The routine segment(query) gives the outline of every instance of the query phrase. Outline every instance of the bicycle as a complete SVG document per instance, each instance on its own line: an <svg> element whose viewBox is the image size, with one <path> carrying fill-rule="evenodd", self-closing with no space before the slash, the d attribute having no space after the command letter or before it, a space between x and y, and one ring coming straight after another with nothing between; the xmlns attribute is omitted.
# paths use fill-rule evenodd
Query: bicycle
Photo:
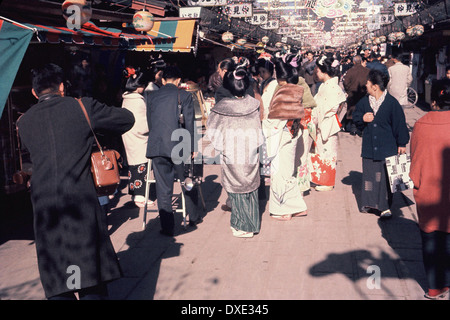
<svg viewBox="0 0 450 320"><path fill-rule="evenodd" d="M409 107L414 107L416 104L418 100L418 95L416 91L416 90L411 87L408 87L407 90L407 98L409 105L406 106Z"/></svg>

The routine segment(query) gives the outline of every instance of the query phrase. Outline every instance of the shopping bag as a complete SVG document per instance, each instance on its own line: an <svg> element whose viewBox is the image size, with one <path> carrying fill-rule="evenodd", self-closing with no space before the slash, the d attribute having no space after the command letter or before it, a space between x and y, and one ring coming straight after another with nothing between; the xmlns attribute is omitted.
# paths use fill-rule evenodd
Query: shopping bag
<svg viewBox="0 0 450 320"><path fill-rule="evenodd" d="M412 181L409 175L411 161L410 154L398 154L393 156L386 158L386 166L390 184L392 193L401 192L408 189L412 189L414 186Z"/></svg>

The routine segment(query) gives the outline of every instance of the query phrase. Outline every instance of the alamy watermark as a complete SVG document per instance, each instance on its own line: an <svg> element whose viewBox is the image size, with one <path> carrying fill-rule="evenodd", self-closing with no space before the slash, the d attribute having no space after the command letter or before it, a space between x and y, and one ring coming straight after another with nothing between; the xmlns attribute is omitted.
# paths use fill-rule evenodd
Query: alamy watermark
<svg viewBox="0 0 450 320"><path fill-rule="evenodd" d="M381 287L381 270L379 266L375 265L369 265L366 271L367 274L371 274L368 278L366 282L367 288L371 290L376 289L380 289Z"/></svg>
<svg viewBox="0 0 450 320"><path fill-rule="evenodd" d="M69 265L66 270L66 273L70 275L67 279L66 281L66 285L69 290L80 290L81 288L81 270L79 266L75 265Z"/></svg>

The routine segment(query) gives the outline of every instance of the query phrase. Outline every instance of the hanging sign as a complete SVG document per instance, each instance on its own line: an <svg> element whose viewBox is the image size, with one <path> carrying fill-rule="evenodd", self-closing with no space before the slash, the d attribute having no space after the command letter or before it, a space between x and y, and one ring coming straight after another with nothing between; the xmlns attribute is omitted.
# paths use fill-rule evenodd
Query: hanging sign
<svg viewBox="0 0 450 320"><path fill-rule="evenodd" d="M277 20L270 20L263 24L261 24L261 28L265 30L269 30L278 29L279 27L279 21Z"/></svg>
<svg viewBox="0 0 450 320"><path fill-rule="evenodd" d="M377 30L381 28L381 16L378 14L374 14L376 15L370 16L368 17L367 24L367 28L369 31L373 31Z"/></svg>
<svg viewBox="0 0 450 320"><path fill-rule="evenodd" d="M381 21L380 22L381 25L385 25L393 23L395 20L395 15L391 13L381 13L380 16Z"/></svg>
<svg viewBox="0 0 450 320"><path fill-rule="evenodd" d="M277 34L290 34L291 32L291 27L280 27L277 32Z"/></svg>
<svg viewBox="0 0 450 320"><path fill-rule="evenodd" d="M417 12L418 9L420 9L420 4L417 2L414 2L410 3L395 3L394 6L394 15L397 16L406 16L411 15Z"/></svg>
<svg viewBox="0 0 450 320"><path fill-rule="evenodd" d="M240 18L248 17L252 17L253 13L252 12L252 4L250 3L244 3L242 4L234 4L228 5L224 7L224 13L231 17Z"/></svg>
<svg viewBox="0 0 450 320"><path fill-rule="evenodd" d="M179 10L179 17L182 18L200 18L201 11L202 7L198 6L199 7L180 7Z"/></svg>
<svg viewBox="0 0 450 320"><path fill-rule="evenodd" d="M227 5L228 0L188 0L188 6L223 6Z"/></svg>
<svg viewBox="0 0 450 320"><path fill-rule="evenodd" d="M255 13L250 17L245 17L244 20L248 23L249 23L253 25L260 25L268 22L268 14L266 13Z"/></svg>

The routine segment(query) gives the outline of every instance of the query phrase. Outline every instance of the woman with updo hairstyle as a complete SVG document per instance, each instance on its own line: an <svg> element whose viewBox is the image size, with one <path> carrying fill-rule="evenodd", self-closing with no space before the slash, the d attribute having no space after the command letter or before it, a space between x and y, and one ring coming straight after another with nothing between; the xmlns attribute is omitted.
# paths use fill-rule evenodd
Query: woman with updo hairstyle
<svg viewBox="0 0 450 320"><path fill-rule="evenodd" d="M268 158L271 162L270 173L271 182L270 184L269 207L270 216L274 219L281 221L287 221L296 216L306 215L306 211L307 207L304 201L297 182L296 161L296 152L298 148L298 144L304 142L301 138L300 121L304 115L304 111L302 103L304 88L298 85L298 72L296 68L280 59L275 61L275 67L277 79L277 87L270 104L267 119L263 120L263 132L266 139L267 154Z"/></svg>
<svg viewBox="0 0 450 320"><path fill-rule="evenodd" d="M315 191L330 191L334 189L336 173L338 133L342 127L336 114L341 104L346 101L346 96L338 82L338 78L340 63L336 59L323 55L316 60L316 73L317 77L321 83L317 93L314 97L317 107L313 109L312 114L313 121L316 125L316 143L314 153L311 153L310 158L312 166L311 179L311 183L315 185Z"/></svg>
<svg viewBox="0 0 450 320"><path fill-rule="evenodd" d="M243 238L249 238L260 231L260 221L258 195L258 188L260 184L258 149L263 140L259 111L259 101L246 93L250 84L249 75L245 68L238 68L233 71L228 71L223 78L223 85L233 96L221 99L212 109L207 121L206 135L214 148L220 155L223 188L227 191L231 209L230 224L233 236Z"/></svg>
<svg viewBox="0 0 450 320"><path fill-rule="evenodd" d="M389 80L389 75L379 70L372 69L369 73L366 85L368 95L364 97L357 103L352 116L354 122L358 129L362 131L362 149L361 153L362 161L362 184L360 204L360 211L366 213L368 212L377 214L382 218L387 218L391 217L392 194L388 179L386 167L386 158L398 154L406 153L406 146L409 141L409 130L408 130L403 109L397 100L393 96L388 93L387 87Z"/></svg>
<svg viewBox="0 0 450 320"><path fill-rule="evenodd" d="M145 203L145 190L146 186L145 179L148 168L146 155L148 135L149 131L146 114L147 108L143 93L148 83L147 77L140 69L136 69L132 67L127 67L124 71L124 76L126 80L124 93L122 107L132 112L134 116L135 120L134 126L122 136L122 138L125 149L128 166L128 192L131 196L136 206L140 207L144 207ZM148 204L154 204L149 199Z"/></svg>
<svg viewBox="0 0 450 320"><path fill-rule="evenodd" d="M303 117L300 121L300 128L302 131L302 137L303 143L298 144L299 148L297 154L298 161L297 176L299 186L301 192L308 192L311 186L310 181L309 154L312 143L316 136L316 129L311 117L313 108L317 106L311 91L310 87L302 76L298 76L298 83L304 90L302 98L302 103L305 113ZM300 69L301 56L292 53L283 56L283 61L298 70ZM277 71L278 73L283 71Z"/></svg>

